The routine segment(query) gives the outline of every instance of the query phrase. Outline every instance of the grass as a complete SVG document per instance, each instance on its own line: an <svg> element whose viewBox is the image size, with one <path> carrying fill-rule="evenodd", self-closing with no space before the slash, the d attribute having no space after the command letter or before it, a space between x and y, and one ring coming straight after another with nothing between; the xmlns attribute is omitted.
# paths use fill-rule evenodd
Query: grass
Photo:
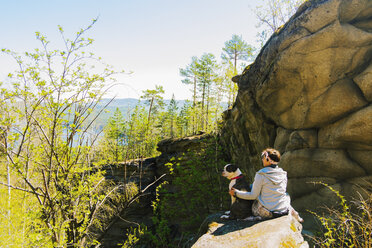
<svg viewBox="0 0 372 248"><path fill-rule="evenodd" d="M321 215L311 212L320 221L322 228L322 232L315 237L313 237L313 241L316 247L338 248L345 247L349 248L353 247L358 248L372 248L372 192L364 192L366 193L364 197L358 193L359 199L352 201L347 201L344 196L327 184L320 183L336 194L340 201L340 208L326 208L324 213Z"/></svg>

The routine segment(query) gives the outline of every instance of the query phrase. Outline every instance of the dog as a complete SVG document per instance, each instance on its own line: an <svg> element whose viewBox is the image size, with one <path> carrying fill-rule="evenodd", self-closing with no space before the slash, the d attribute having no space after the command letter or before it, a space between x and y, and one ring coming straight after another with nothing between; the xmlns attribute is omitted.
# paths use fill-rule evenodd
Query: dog
<svg viewBox="0 0 372 248"><path fill-rule="evenodd" d="M231 199L231 204L230 211L224 212L226 213L220 217L223 219L244 219L252 215L252 208L253 200L246 200L242 199L232 196ZM229 191L233 187L236 189L247 192L251 191L251 187L240 170L236 165L232 164L226 164L222 173L222 176L227 178L227 179L231 180L229 186Z"/></svg>

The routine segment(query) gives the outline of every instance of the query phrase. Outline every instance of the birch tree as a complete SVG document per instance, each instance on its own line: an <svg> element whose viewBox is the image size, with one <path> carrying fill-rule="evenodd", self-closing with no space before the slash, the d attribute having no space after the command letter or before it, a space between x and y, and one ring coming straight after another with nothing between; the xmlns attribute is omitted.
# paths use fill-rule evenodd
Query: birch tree
<svg viewBox="0 0 372 248"><path fill-rule="evenodd" d="M12 173L13 177L11 182L0 181L2 185L25 193L33 199L29 202L33 208L33 222L25 227L32 232L37 232L38 237L42 237L43 246L64 247L84 247L95 241L90 232L90 228L97 223L97 214L103 204L106 187L104 178L99 166L92 163L92 148L98 135L90 134L90 128L94 121L103 110L95 114L93 110L108 88L107 84L112 84L112 76L116 73L92 53L88 52L88 47L93 43L92 39L86 37L86 32L93 27L95 19L88 27L77 32L72 39L66 38L63 28L59 27L64 47L60 49L51 49L49 40L37 31L36 38L40 43L40 47L31 52L21 54L2 48L3 53L13 58L18 67L17 72L8 74L9 87L1 87L1 92L8 90L6 102L3 111L10 114L1 120L9 129L4 145L6 162Z"/></svg>
<svg viewBox="0 0 372 248"><path fill-rule="evenodd" d="M262 29L257 35L258 39L262 48L268 38L281 26L287 22L292 15L296 12L298 8L305 0L264 0L257 8L253 10L258 20L257 27Z"/></svg>

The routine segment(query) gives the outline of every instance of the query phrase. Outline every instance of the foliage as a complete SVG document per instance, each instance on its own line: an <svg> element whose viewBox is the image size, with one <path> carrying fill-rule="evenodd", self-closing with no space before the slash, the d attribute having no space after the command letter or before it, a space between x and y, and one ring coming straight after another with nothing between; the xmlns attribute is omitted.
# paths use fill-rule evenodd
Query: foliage
<svg viewBox="0 0 372 248"><path fill-rule="evenodd" d="M353 206L351 206L341 194L330 186L323 183L319 183L325 186L340 198L340 209L327 209L326 213L322 216L312 212L320 222L323 228L323 232L319 236L313 239L317 246L322 247L371 247L372 243L372 194L368 192L369 196L365 200L361 195L359 200L353 202ZM351 211L352 207L356 208L355 212Z"/></svg>
<svg viewBox="0 0 372 248"><path fill-rule="evenodd" d="M37 203L28 193L20 191L11 191L11 201L8 201L7 197L2 198L0 201L0 247L36 247L41 244L44 244L43 247L50 247L50 234L48 230L43 227L43 223L38 218L38 210ZM8 193L6 188L0 188L0 196L7 196Z"/></svg>
<svg viewBox="0 0 372 248"><path fill-rule="evenodd" d="M191 113L191 118L192 134L195 134L198 130L207 131L207 132L213 130L213 125L210 113L211 103L211 95L213 90L214 84L218 79L218 72L219 66L214 55L210 53L204 53L200 58L192 57L192 62L184 69L180 69L180 75L185 78L181 81L184 83L189 84L193 83L193 103Z"/></svg>
<svg viewBox="0 0 372 248"><path fill-rule="evenodd" d="M124 159L124 148L127 143L126 128L126 123L122 114L120 110L117 108L114 113L112 117L110 117L107 124L104 129L104 134L105 136L103 142L104 143L101 147L102 153L106 155L104 156L106 163L112 164L113 163L117 163Z"/></svg>
<svg viewBox="0 0 372 248"><path fill-rule="evenodd" d="M130 248L135 247L140 245L140 243L144 243L144 238L146 233L148 233L147 227L139 225L140 226L138 226L134 228L133 227L131 228L130 229L127 234L127 238L122 246L122 248Z"/></svg>
<svg viewBox="0 0 372 248"><path fill-rule="evenodd" d="M90 129L100 112L92 116L93 110L107 89L106 84L116 72L87 50L94 40L84 37L86 32L94 26L95 20L88 27L77 32L73 39L65 38L63 27L58 27L65 47L59 50L50 49L50 43L46 37L36 31L36 37L41 44L41 48L21 55L4 48L2 52L14 58L19 67L18 71L8 75L9 87L1 88L2 96L1 110L7 114L0 117L0 126L6 127L7 132L2 144L5 148L5 158L2 162L8 170L6 183L2 182L9 190L9 201L12 203L22 199L9 189L14 189L28 194L23 197L33 204L30 208L23 209L22 213L26 214L24 220L20 220L20 224L25 225L31 221L27 216L33 220L29 230L34 229L35 239L29 242L36 242L40 235L44 236L38 241L43 242L43 247L53 246L58 247L66 246L79 247L95 243L90 234L90 228L97 223L96 217L106 198L104 194L111 189L104 182L103 173L98 166L92 164L94 156L92 146L98 136L91 134ZM3 175L0 181L5 181ZM9 216L15 216L14 211Z"/></svg>
<svg viewBox="0 0 372 248"><path fill-rule="evenodd" d="M222 49L223 51L221 55L223 61L228 62L233 61L234 75L234 77L237 73L237 64L238 60L246 61L251 58L252 58L254 50L252 46L248 45L248 43L243 40L242 37L234 34L231 40L225 42L225 45Z"/></svg>
<svg viewBox="0 0 372 248"><path fill-rule="evenodd" d="M152 204L154 215L152 219L154 226L152 230L148 229L145 225L139 225L135 228L131 228L127 234L127 239L123 244L122 248L133 247L171 247L171 239L170 235L171 231L168 224L167 220L161 218L159 210L160 196L159 192L165 184L169 183L166 180L156 187L156 197Z"/></svg>
<svg viewBox="0 0 372 248"><path fill-rule="evenodd" d="M155 84L155 89L153 90L148 89L148 90L143 91L143 96L142 94L141 99L145 99L147 102L149 106L148 123L150 123L151 119L151 115L155 115L156 114L161 110L164 105L163 97L162 94L164 94L164 90L162 86L156 85Z"/></svg>
<svg viewBox="0 0 372 248"><path fill-rule="evenodd" d="M197 114L198 116L197 101L198 96L197 87L197 70L198 58L194 55L191 60L191 63L184 68L180 68L180 75L184 78L181 82L185 84L191 84L193 85L192 94L193 92L192 103L192 108L190 112L192 130L192 134L195 134L198 129Z"/></svg>
<svg viewBox="0 0 372 248"><path fill-rule="evenodd" d="M164 137L168 137L172 138L176 137L177 133L178 133L177 128L178 130L177 120L178 112L178 108L177 104L175 100L174 94L173 94L169 104L167 110L163 116L162 117L161 125L162 131L162 136Z"/></svg>
<svg viewBox="0 0 372 248"><path fill-rule="evenodd" d="M96 155L97 159L101 160L108 164L115 163L132 159L155 156L157 155L156 146L159 141L164 137L161 131L169 126L162 126L162 120L163 122L166 114L159 109L153 114L149 124L149 117L150 111L145 108L142 104L138 103L132 111L129 117L125 120L122 118L122 114L118 108L110 118L108 123L104 130L104 136L99 141L99 146L96 150Z"/></svg>
<svg viewBox="0 0 372 248"><path fill-rule="evenodd" d="M262 28L262 29L257 36L260 42L262 48L266 41L280 26L284 25L295 12L298 8L306 0L265 0L261 5L257 7L254 11L258 20L258 27Z"/></svg>
<svg viewBox="0 0 372 248"><path fill-rule="evenodd" d="M186 101L186 102L181 108L177 117L178 136L183 137L189 135L193 133L192 128L193 127L194 115L193 109L191 104L190 101Z"/></svg>
<svg viewBox="0 0 372 248"><path fill-rule="evenodd" d="M221 88L219 92L221 92L223 96L227 96L228 107L232 106L238 91L238 85L234 83L230 80L236 75L236 70L234 67L233 62L229 61L223 65L223 73L218 84L219 87Z"/></svg>
<svg viewBox="0 0 372 248"><path fill-rule="evenodd" d="M149 136L150 131L147 131L150 126L148 124L148 113L144 107L137 105L132 113L130 118L127 123L127 134L126 132L127 140L127 151L125 156L125 160L130 159L152 156L156 154L155 151L155 147L160 138L156 136Z"/></svg>
<svg viewBox="0 0 372 248"><path fill-rule="evenodd" d="M210 119L210 105L211 101L210 100L213 83L217 80L218 76L217 72L218 66L216 59L214 55L210 53L204 53L198 61L196 65L196 69L197 73L196 75L197 81L197 91L201 93L201 98L199 104L200 109L199 110L199 118L198 122L200 123L200 129L204 131L210 131L209 127L211 126Z"/></svg>
<svg viewBox="0 0 372 248"><path fill-rule="evenodd" d="M232 105L237 94L238 86L230 80L245 67L245 64L238 66L238 61L246 61L253 57L253 47L243 40L241 36L236 35L232 35L231 40L225 42L221 55L222 63L219 63L214 55L210 53L204 53L199 57L193 56L190 64L180 69L180 74L182 78L182 83L192 86L192 105L188 109L189 117L188 129L190 130L188 134L195 134L200 131L209 132L216 130L217 124L221 117L222 110L221 106L221 102L227 100L228 106Z"/></svg>
<svg viewBox="0 0 372 248"><path fill-rule="evenodd" d="M225 163L220 157L221 153L220 149L216 142L215 138L211 138L202 146L184 153L181 157L171 159L167 166L171 175L170 185L162 185L159 189L159 196L154 204L155 216L154 222L158 243L153 243L158 247L172 247L176 245L170 242L172 236L176 231L182 233L183 237L191 236L195 235L204 219L210 214L228 207L229 198L226 192L227 181L221 180L220 171Z"/></svg>

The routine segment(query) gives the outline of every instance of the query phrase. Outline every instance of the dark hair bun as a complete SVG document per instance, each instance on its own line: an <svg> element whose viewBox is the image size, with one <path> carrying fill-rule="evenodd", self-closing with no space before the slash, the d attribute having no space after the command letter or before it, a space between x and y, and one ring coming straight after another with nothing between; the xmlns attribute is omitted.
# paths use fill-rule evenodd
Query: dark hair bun
<svg viewBox="0 0 372 248"><path fill-rule="evenodd" d="M275 162L279 162L280 160L280 155L278 154L274 151L275 152L271 153L269 152L268 154L271 159Z"/></svg>
<svg viewBox="0 0 372 248"><path fill-rule="evenodd" d="M263 151L266 151L269 157L269 158L275 162L279 162L280 160L280 158L281 156L279 151L275 149L271 148L268 148Z"/></svg>

